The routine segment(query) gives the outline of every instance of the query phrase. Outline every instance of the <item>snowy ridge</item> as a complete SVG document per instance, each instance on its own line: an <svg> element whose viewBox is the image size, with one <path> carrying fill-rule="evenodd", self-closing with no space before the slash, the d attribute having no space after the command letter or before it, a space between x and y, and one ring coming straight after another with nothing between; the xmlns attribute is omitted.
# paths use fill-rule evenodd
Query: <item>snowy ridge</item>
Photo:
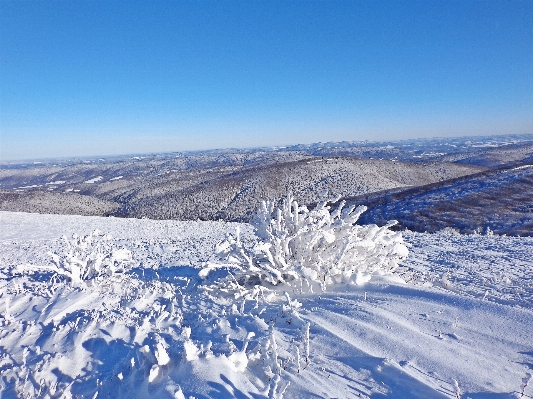
<svg viewBox="0 0 533 399"><path fill-rule="evenodd" d="M531 327L533 323L531 270L533 266L533 243L531 238L457 234L449 231L435 234L404 233L411 254L391 277L373 277L366 285L337 284L315 294L289 290L270 301L208 297L202 294L201 286L224 276L228 269L218 268L204 280L198 274L208 264L221 261L214 253L215 246L238 227L244 247L251 248L259 241L250 225L221 222L182 222L0 212L0 250L0 389L3 397L52 397L183 398L306 398L311 397L340 398L381 397L402 398L533 397L533 389L528 379L533 359ZM96 227L114 237L103 242L105 253L127 248L133 256L127 271L93 279L82 287L42 269L29 272L23 265L51 265L47 251L60 252L66 243L58 237L91 234Z"/></svg>
<svg viewBox="0 0 533 399"><path fill-rule="evenodd" d="M522 164L519 166L507 167L447 181L403 190L392 190L378 194L358 197L347 202L357 204L362 202L369 207L369 211L362 215L362 223L383 223L390 219L398 220L401 227L422 232L434 232L447 228L455 229L463 233L467 233L492 231L497 234L533 236L533 202L531 194L533 190L533 170L530 164Z"/></svg>

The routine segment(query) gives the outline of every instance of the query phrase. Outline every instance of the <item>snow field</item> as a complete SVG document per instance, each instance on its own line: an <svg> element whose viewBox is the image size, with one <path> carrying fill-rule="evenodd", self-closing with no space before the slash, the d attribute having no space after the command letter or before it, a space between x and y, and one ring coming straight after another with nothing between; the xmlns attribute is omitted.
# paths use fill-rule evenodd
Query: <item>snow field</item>
<svg viewBox="0 0 533 399"><path fill-rule="evenodd" d="M349 283L329 285L326 292L304 293L282 287L271 302L205 294L204 287L228 276L229 267L218 267L201 279L199 272L218 260L213 248L238 226L244 247L252 248L258 240L249 225L219 222L181 222L31 214L0 212L0 373L1 398L29 397L206 398L319 398L389 397L393 398L520 397L527 373L533 368L533 315L531 303L532 240L513 237L407 233L404 240L411 244L409 257L391 277L374 276L365 286ZM102 251L131 250L132 258L125 272L98 276L77 285L62 278L55 278L49 270L26 267L52 265L48 252L61 252L65 245L60 236L90 235L96 228L114 237L104 242ZM532 384L527 385L522 397L533 397Z"/></svg>

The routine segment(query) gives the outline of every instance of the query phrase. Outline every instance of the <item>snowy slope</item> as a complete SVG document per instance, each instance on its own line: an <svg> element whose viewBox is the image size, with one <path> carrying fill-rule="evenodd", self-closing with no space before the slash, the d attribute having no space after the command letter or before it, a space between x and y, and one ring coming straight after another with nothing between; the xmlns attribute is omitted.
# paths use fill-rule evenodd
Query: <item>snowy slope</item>
<svg viewBox="0 0 533 399"><path fill-rule="evenodd" d="M374 277L365 285L341 284L315 294L288 292L289 298L265 302L204 295L203 286L225 272L221 268L202 281L197 272L216 259L213 248L228 233L240 229L244 242L251 244L257 239L248 224L217 222L182 222L0 212L0 390L2 398L28 397L205 398L251 398L278 397L293 398L323 397L328 398L390 397L395 398L492 398L533 397L533 381L521 392L533 367L533 238L472 235L405 233L405 240L411 244L409 257L394 277ZM113 237L100 236L104 250L130 249L133 259L127 272L77 285L34 267L51 265L49 250L60 254L66 245L60 235L88 235L97 228Z"/></svg>
<svg viewBox="0 0 533 399"><path fill-rule="evenodd" d="M449 227L456 229L463 233L486 232L488 228L498 234L533 236L533 164L522 164L522 165L494 170L460 178L401 191L382 193L371 198L358 198L355 203L363 202L370 209L362 217L363 222L380 224L392 219L400 221L400 226L412 230L434 232Z"/></svg>
<svg viewBox="0 0 533 399"><path fill-rule="evenodd" d="M97 216L146 217L151 219L204 220L232 220L247 221L263 199L278 198L291 190L301 203L312 203L320 200L322 192L327 191L345 196L351 196L398 187L407 187L436 182L477 172L485 168L449 163L425 164L396 162L384 160L361 160L350 158L323 158L293 154L293 159L285 160L271 157L261 164L245 165L241 164L209 166L202 163L187 168L179 163L180 159L147 163L135 167L128 162L106 164L69 166L63 169L38 167L28 169L0 170L0 209L5 211L91 215ZM189 162L201 161L192 157Z"/></svg>

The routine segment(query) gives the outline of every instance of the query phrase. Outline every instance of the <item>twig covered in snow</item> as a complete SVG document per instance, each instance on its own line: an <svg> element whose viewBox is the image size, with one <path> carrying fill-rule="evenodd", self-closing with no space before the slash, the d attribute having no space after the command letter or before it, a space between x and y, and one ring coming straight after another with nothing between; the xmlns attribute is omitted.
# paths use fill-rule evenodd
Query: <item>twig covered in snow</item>
<svg viewBox="0 0 533 399"><path fill-rule="evenodd" d="M305 359L307 364L309 363L310 349L310 324L311 323L307 322L304 328L304 334L303 338L304 346Z"/></svg>
<svg viewBox="0 0 533 399"><path fill-rule="evenodd" d="M280 376L276 375L273 379L270 386L268 399L283 399L283 396L290 383L289 381L282 381Z"/></svg>
<svg viewBox="0 0 533 399"><path fill-rule="evenodd" d="M97 230L92 233L83 237L75 235L70 240L63 236L62 239L64 245L62 252L56 253L49 252L53 264L49 266L23 265L19 265L17 269L18 273L32 272L38 270L42 270L51 272L58 276L61 276L78 285L85 281L98 277L111 276L115 274L124 272L127 266L132 260L132 256L130 250L124 249L112 250L107 242L111 240L110 235L104 234Z"/></svg>
<svg viewBox="0 0 533 399"><path fill-rule="evenodd" d="M239 232L235 235L228 234L227 238L216 246L216 253L234 268L234 274L222 283L224 291L233 293L237 297L244 296L253 298L260 294L256 286L268 287L286 285L300 291L306 290L313 292L313 286L319 286L324 290L328 284L352 281L355 275L355 283L361 284L367 281L372 273L389 273L395 270L401 260L407 257L408 252L400 232L393 232L389 228L397 223L393 221L381 227L374 225L357 226L357 220L367 207L345 207L344 200L334 209L327 205L329 201L324 201L310 211L304 206L299 206L290 194L276 207L274 201L264 201L254 216L252 223L260 240L253 248L246 248L241 242ZM207 275L201 272L201 276Z"/></svg>
<svg viewBox="0 0 533 399"><path fill-rule="evenodd" d="M525 396L525 391L528 385L532 378L532 374L528 372L527 372L525 376L522 380L520 396L519 397L521 398Z"/></svg>
<svg viewBox="0 0 533 399"><path fill-rule="evenodd" d="M454 390L455 398L457 399L461 399L461 390L458 381L455 379L453 379L454 385Z"/></svg>

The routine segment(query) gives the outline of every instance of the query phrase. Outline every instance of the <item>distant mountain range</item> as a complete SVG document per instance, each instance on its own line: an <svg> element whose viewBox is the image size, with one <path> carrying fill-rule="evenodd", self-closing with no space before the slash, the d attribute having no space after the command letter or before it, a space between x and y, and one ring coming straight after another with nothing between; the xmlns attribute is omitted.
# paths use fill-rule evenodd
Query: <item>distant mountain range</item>
<svg viewBox="0 0 533 399"><path fill-rule="evenodd" d="M428 139L382 143L360 142L320 143L279 148L233 149L97 158L49 160L17 163L0 163L0 210L48 213L94 215L163 219L248 221L261 200L280 198L290 191L301 204L311 205L321 200L339 195L350 202L365 203L369 208L362 221L381 222L398 218L401 227L422 231L435 231L449 226L465 232L492 230L502 234L533 235L533 166L533 135L507 135L499 136Z"/></svg>

